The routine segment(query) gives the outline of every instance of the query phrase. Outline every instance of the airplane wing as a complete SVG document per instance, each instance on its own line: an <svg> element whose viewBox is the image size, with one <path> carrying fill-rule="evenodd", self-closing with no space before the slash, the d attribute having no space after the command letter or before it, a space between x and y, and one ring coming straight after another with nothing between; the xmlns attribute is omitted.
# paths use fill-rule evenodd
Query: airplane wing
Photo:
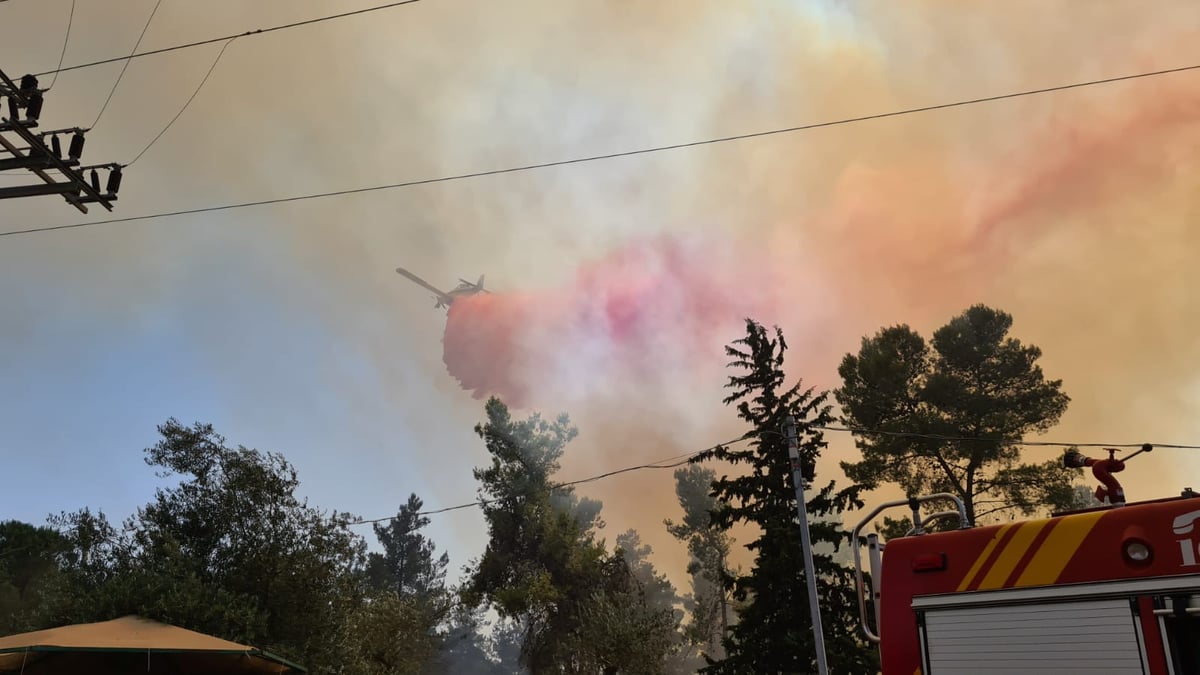
<svg viewBox="0 0 1200 675"><path fill-rule="evenodd" d="M397 268L396 272L407 278L411 281L436 295L441 299L448 302L449 298L446 293L434 287L416 275L402 268Z"/></svg>

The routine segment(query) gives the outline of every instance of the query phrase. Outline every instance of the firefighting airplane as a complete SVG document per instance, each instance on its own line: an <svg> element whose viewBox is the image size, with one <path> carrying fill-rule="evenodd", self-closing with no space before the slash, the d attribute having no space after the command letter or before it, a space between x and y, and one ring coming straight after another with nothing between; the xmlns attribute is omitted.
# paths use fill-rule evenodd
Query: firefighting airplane
<svg viewBox="0 0 1200 675"><path fill-rule="evenodd" d="M477 282L473 283L461 278L458 286L447 292L438 289L414 274L403 268L397 268L396 272L418 285L433 293L436 301L434 308L448 308L454 300L460 297L488 291L484 289L484 275L480 276Z"/></svg>

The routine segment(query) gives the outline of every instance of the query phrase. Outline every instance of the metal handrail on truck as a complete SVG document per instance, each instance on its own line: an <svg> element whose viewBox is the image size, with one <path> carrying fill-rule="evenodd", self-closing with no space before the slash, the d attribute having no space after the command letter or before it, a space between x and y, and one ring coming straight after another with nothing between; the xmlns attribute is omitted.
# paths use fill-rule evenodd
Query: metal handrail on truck
<svg viewBox="0 0 1200 675"><path fill-rule="evenodd" d="M860 625L869 641L876 643L880 641L879 635L871 629L867 617L863 572L859 540L860 533L863 528L885 510L905 505L912 510L913 528L909 531L909 535L917 535L924 534L924 525L934 521L953 516L959 517L960 529L969 529L972 525L967 517L964 502L958 497L949 493L937 493L900 500L885 502L874 509L856 525L852 532L852 548L855 566L856 591L859 607ZM875 601L875 622L878 627L879 572L882 548L878 541L878 535L872 534L867 536L870 551L872 596ZM954 502L957 511L939 511L922 520L920 513L920 505L925 502L947 500Z"/></svg>

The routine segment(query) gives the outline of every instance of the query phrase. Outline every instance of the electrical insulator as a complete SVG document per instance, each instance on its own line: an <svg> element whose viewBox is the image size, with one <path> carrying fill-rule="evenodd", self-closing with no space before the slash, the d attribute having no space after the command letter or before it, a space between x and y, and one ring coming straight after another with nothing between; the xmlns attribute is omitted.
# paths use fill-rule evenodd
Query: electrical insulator
<svg viewBox="0 0 1200 675"><path fill-rule="evenodd" d="M15 96L11 96L8 98L9 108L9 119L15 123L20 119L17 100Z"/></svg>
<svg viewBox="0 0 1200 675"><path fill-rule="evenodd" d="M58 135L56 134L51 136L51 145L54 156L61 159L62 157L62 152L61 143Z"/></svg>
<svg viewBox="0 0 1200 675"><path fill-rule="evenodd" d="M70 159L77 160L81 157L85 141L84 135L77 131L72 137L68 151Z"/></svg>
<svg viewBox="0 0 1200 675"><path fill-rule="evenodd" d="M39 91L35 90L27 95L26 114L27 119L35 121L39 118L43 105L43 94Z"/></svg>
<svg viewBox="0 0 1200 675"><path fill-rule="evenodd" d="M93 168L90 172L90 182L92 187L96 192L100 192L100 183L98 174L97 170Z"/></svg>
<svg viewBox="0 0 1200 675"><path fill-rule="evenodd" d="M110 172L107 180L106 191L108 195L115 195L119 189L121 181L121 167L116 165Z"/></svg>

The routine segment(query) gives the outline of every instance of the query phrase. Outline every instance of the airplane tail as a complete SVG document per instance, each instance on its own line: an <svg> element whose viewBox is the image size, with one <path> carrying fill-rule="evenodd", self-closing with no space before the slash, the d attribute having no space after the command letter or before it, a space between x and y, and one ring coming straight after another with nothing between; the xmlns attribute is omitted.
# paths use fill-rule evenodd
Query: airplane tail
<svg viewBox="0 0 1200 675"><path fill-rule="evenodd" d="M483 290L485 275L481 274L481 275L476 283L476 287L480 290Z"/></svg>

